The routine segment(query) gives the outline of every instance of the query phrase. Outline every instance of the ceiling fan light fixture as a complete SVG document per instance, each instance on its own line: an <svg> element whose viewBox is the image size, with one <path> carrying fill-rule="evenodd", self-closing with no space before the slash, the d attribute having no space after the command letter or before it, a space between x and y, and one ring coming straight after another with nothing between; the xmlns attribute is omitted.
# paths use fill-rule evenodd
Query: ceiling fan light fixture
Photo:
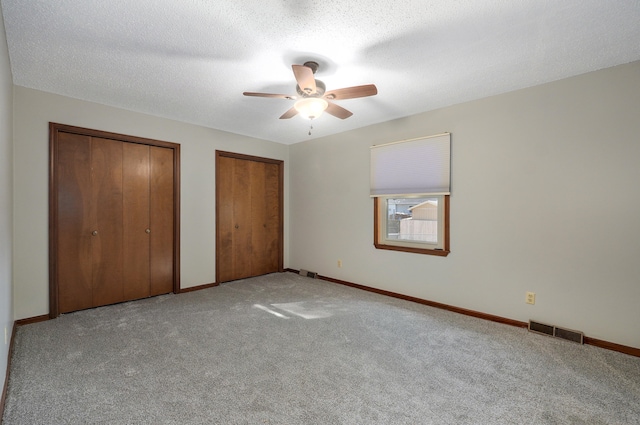
<svg viewBox="0 0 640 425"><path fill-rule="evenodd" d="M317 118L326 110L328 106L328 102L321 98L313 97L309 97L297 101L294 105L294 107L298 112L301 116L307 119L313 119Z"/></svg>

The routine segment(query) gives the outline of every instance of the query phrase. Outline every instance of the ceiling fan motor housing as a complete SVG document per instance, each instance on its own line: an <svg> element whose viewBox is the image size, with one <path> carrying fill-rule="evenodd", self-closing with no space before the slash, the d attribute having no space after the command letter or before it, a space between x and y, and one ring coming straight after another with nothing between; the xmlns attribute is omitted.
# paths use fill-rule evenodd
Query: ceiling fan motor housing
<svg viewBox="0 0 640 425"><path fill-rule="evenodd" d="M322 97L324 94L326 90L326 85L321 80L315 79L316 87L316 92L312 94L310 94L302 90L299 85L296 85L296 90L299 95L304 98L311 97Z"/></svg>

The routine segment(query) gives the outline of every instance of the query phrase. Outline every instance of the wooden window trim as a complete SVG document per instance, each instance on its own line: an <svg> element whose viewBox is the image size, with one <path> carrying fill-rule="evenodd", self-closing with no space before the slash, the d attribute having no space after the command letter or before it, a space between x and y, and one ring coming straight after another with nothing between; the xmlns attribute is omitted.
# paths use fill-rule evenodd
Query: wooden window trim
<svg viewBox="0 0 640 425"><path fill-rule="evenodd" d="M380 225L379 208L379 197L374 197L374 245L376 249L406 252L428 255L440 256L445 257L449 255L450 251L450 246L449 242L450 238L450 228L449 224L450 220L450 195L444 195L444 217L445 221L444 226L444 249L440 250L424 248L426 249L399 246L380 243L381 237L379 229Z"/></svg>

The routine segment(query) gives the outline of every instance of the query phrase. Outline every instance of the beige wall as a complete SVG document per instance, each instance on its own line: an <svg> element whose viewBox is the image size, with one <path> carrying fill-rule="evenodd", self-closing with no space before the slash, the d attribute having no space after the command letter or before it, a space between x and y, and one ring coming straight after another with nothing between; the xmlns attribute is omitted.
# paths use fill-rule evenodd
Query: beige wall
<svg viewBox="0 0 640 425"><path fill-rule="evenodd" d="M13 88L2 12L0 8L0 387L4 384L8 355L9 344L5 337L11 335L13 322L12 293L12 161L12 94Z"/></svg>
<svg viewBox="0 0 640 425"><path fill-rule="evenodd" d="M536 320L584 331L588 336L640 348L640 307L640 192L640 62L628 64L548 84L446 108L290 146L291 218L291 267L312 270L331 277L521 321ZM380 250L373 248L373 207L369 194L369 146L377 144L447 132L452 132L451 252L447 258ZM526 290L537 293L536 305L524 304ZM337 268L337 259L342 260L343 268Z"/></svg>
<svg viewBox="0 0 640 425"><path fill-rule="evenodd" d="M215 282L215 149L285 160L285 194L288 190L288 146L137 113L16 86L14 92L14 212L14 315L16 319L48 314L48 122L54 122L136 136L181 143L181 287L186 288ZM288 236L288 215L285 213L285 241ZM285 244L285 267L287 266L288 244ZM287 196L285 196L285 212L289 209Z"/></svg>
<svg viewBox="0 0 640 425"><path fill-rule="evenodd" d="M14 226L13 275L14 319L30 317L48 313L47 220L48 121L181 143L182 149L181 279L183 288L215 282L214 151L219 149L285 160L285 267L309 269L332 277L522 321L533 319L584 331L588 336L640 348L640 336L635 325L640 322L640 310L634 301L640 298L640 191L635 187L640 179L640 119L640 61L540 86L446 108L292 146L273 143L14 86L13 131ZM372 202L368 195L370 145L445 132L452 132L451 254L446 258L377 250L372 245ZM0 120L10 121L10 88L3 73ZM10 151L6 127L1 127L0 148ZM536 306L524 304L525 291L537 292ZM6 53L0 52L0 71L6 72ZM0 248L10 244L3 235ZM0 220L10 220L4 209ZM12 290L0 285L0 292Z"/></svg>

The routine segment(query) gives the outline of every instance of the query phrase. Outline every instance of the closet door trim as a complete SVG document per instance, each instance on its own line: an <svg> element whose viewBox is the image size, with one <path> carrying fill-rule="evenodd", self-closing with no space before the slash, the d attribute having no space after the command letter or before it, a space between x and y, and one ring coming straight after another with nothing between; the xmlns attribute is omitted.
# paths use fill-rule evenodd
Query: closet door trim
<svg viewBox="0 0 640 425"><path fill-rule="evenodd" d="M224 151L216 150L216 243L216 253L215 257L216 279L216 284L219 284L220 268L220 259L221 245L219 236L220 232L218 219L220 207L219 196L220 191L218 174L219 170L218 163L220 157L224 157L243 160L274 164L278 166L278 207L279 211L278 236L278 271L283 273L284 253L284 161L280 160L261 157Z"/></svg>
<svg viewBox="0 0 640 425"><path fill-rule="evenodd" d="M57 249L58 231L57 226L58 218L57 213L58 209L57 198L58 191L56 169L56 150L58 143L58 136L60 132L69 133L93 137L166 148L173 150L173 159L174 221L173 258L174 262L173 293L180 293L180 145L175 143L126 135L50 122L49 127L49 307L49 318L53 319L59 315L59 301L58 296L59 288L57 262L58 253Z"/></svg>

